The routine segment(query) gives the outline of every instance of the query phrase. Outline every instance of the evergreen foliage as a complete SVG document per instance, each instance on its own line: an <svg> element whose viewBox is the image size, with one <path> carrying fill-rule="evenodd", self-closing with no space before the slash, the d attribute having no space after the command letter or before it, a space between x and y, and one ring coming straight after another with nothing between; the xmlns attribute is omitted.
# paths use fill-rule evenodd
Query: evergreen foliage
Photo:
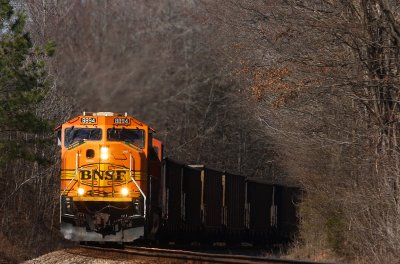
<svg viewBox="0 0 400 264"><path fill-rule="evenodd" d="M34 46L28 33L24 32L26 17L23 13L16 13L11 5L9 0L0 0L0 167L12 160L17 159L44 162L45 160L38 155L36 149L40 149L42 145L45 141L41 135L50 131L52 124L48 121L41 118L36 113L38 104L43 100L49 85L44 59L48 56L54 54L55 44L51 43L43 50Z"/></svg>

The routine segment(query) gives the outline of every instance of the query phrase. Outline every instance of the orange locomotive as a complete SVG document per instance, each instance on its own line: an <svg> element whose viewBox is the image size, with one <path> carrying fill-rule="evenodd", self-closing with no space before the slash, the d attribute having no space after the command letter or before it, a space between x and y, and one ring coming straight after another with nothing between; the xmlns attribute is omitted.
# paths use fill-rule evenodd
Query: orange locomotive
<svg viewBox="0 0 400 264"><path fill-rule="evenodd" d="M158 192L162 154L162 145L160 141L151 137L154 131L147 125L125 114L105 112L90 113L84 112L82 116L75 117L57 128L59 143L61 147L61 160L60 217L61 231L65 238L77 241L132 241L140 237L144 237L146 232L152 232L147 226L148 218L145 214L150 214L152 219L157 210L154 205L159 201L150 202L150 197L155 197L159 195L150 195L152 190Z"/></svg>

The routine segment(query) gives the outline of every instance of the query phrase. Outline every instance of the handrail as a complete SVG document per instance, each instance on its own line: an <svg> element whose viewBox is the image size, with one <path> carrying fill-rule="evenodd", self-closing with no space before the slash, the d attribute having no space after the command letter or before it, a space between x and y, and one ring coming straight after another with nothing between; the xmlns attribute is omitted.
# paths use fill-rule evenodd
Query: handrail
<svg viewBox="0 0 400 264"><path fill-rule="evenodd" d="M77 151L76 156L76 162L75 167L74 176L63 191L61 192L60 197L60 222L61 224L62 212L62 197L67 189L68 189L69 186L75 179L78 174L77 171L78 173L78 167L79 163L78 162L79 158L79 154Z"/></svg>
<svg viewBox="0 0 400 264"><path fill-rule="evenodd" d="M132 153L130 153L130 176L133 182L136 186L143 197L144 199L144 217L146 217L146 198L147 200L146 196L132 175L132 159L133 161Z"/></svg>
<svg viewBox="0 0 400 264"><path fill-rule="evenodd" d="M78 158L79 154L77 152L76 155L76 166L74 174L74 176L68 184L64 190L61 194L61 196L63 195L68 188L69 186L72 182L76 178L78 170L78 162L79 156Z"/></svg>

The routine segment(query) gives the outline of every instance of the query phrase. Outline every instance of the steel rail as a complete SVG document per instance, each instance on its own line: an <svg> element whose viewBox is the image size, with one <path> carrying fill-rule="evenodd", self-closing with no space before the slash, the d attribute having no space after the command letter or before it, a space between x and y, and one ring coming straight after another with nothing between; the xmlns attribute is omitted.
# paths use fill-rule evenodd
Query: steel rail
<svg viewBox="0 0 400 264"><path fill-rule="evenodd" d="M266 263L286 263L309 264L328 264L328 262L319 262L304 260L285 259L272 257L264 257L240 255L206 253L194 251L181 250L156 248L133 246L125 246L124 249L109 248L81 245L81 247L86 249L105 252L121 253L122 254L135 255L147 257L175 259L186 261L197 261L209 263L243 263L247 264Z"/></svg>

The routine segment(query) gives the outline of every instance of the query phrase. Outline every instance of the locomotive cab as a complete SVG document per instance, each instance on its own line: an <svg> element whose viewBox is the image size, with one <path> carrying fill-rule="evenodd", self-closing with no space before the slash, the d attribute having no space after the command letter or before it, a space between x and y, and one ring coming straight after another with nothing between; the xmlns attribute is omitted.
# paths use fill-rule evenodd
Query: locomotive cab
<svg viewBox="0 0 400 264"><path fill-rule="evenodd" d="M77 241L116 241L121 242L132 241L145 235L146 216L151 210L151 203L148 199L151 182L150 178L158 178L161 159L162 145L160 141L152 138L153 130L147 125L125 114L104 112L96 113L85 113L68 121L57 128L59 145L61 145L61 175L60 198L60 219L61 231L66 239Z"/></svg>

